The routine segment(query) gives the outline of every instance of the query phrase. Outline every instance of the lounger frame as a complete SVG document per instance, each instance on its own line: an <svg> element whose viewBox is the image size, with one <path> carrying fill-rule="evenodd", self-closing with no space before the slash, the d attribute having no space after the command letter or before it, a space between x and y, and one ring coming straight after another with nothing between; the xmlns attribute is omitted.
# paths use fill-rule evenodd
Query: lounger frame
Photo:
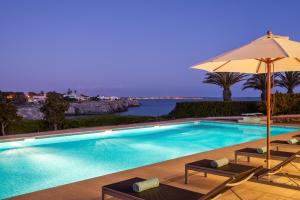
<svg viewBox="0 0 300 200"><path fill-rule="evenodd" d="M290 144L286 142L288 141L278 140L274 140L276 141L272 141L270 144L271 146L275 146L277 151L279 151L279 148L282 147L294 148L299 150L300 148L300 142L299 142L296 144Z"/></svg>
<svg viewBox="0 0 300 200"><path fill-rule="evenodd" d="M227 171L220 170L216 168L212 168L202 167L194 165L194 166L190 163L189 163L185 165L185 184L188 184L189 172L189 171L193 171L200 172L204 173L204 177L208 178L207 177L207 175L210 174L228 177L235 175L237 174L233 172L231 173ZM267 170L266 172L260 175L256 175L252 177L249 181L264 184L274 186L287 188L288 189L299 190L300 188L299 186L290 185L279 183L273 182L272 180L263 178L267 173ZM296 155L292 157L287 159L287 160L282 162L283 166L280 166L280 164L274 167L274 170L270 169L269 172L277 170L279 170L284 166L285 166L288 160L297 159L298 155L297 157ZM299 176L295 176L298 178L299 178ZM285 177L289 178L288 176ZM235 164L238 165L240 164Z"/></svg>
<svg viewBox="0 0 300 200"><path fill-rule="evenodd" d="M240 150L236 150L234 154L235 154L235 163L238 163L238 157L240 156L247 157L247 162L250 162L250 158L257 158L266 159L267 154L252 153L248 152L244 152ZM271 159L274 160L278 160L282 161L288 158L287 156L279 155L275 155L274 153L279 153L280 155L280 151L278 149L277 151L273 153L272 154L273 150L271 150ZM284 153L289 153L287 152L281 152ZM295 153L290 153L293 154Z"/></svg>
<svg viewBox="0 0 300 200"><path fill-rule="evenodd" d="M213 189L205 194L200 193L191 191L185 189L172 186L164 184L160 184L159 188L153 188L152 192L151 189L146 191L140 192L141 196L146 195L147 199L156 200L161 199L159 200L164 200L166 196L157 196L157 192L164 191L164 195L167 194L169 199L173 199L175 197L169 194L173 191L173 195L177 195L176 199L180 198L187 199L187 197L199 200L213 200L219 198L224 192L230 191L239 198L240 198L238 194L233 191L231 188L242 184L250 179L257 173L263 169L261 165L260 167L255 167L249 170L242 173L236 174L235 176L231 176L230 178ZM141 178L136 177L134 178L108 185L102 187L102 199L104 200L107 195L124 200L144 200L144 199L131 194L139 194L132 191L128 192L134 182L145 180ZM143 192L149 192L148 194L141 195ZM148 195L152 193L152 195Z"/></svg>
<svg viewBox="0 0 300 200"><path fill-rule="evenodd" d="M106 195L108 195L119 199L126 200L142 200L144 199L138 198L136 197L125 193L119 192L115 190L113 190L109 188L103 187L102 190L102 200L105 200Z"/></svg>
<svg viewBox="0 0 300 200"><path fill-rule="evenodd" d="M133 194L135 192L127 193L121 190L120 192L118 189L110 188L110 185L119 184L117 183L125 182L129 181L129 183L125 183L126 186L127 184L131 186L134 182L136 182L146 180L141 178L136 177L131 179L130 179L112 184L108 185L102 187L102 200L105 200L107 195L118 199L127 200L145 200L145 198L139 197ZM169 191L170 193L168 194L172 194L172 192L176 191L176 193L174 194L178 195L183 194L180 192L184 191L185 193L186 194L182 196L185 197L186 197L187 192L193 196L193 199L197 199L197 200L204 196L204 194L191 191L180 188L176 188L176 187L164 184L160 184L159 188L160 187L166 187L164 188L171 191ZM162 199L160 198L154 198L157 199Z"/></svg>

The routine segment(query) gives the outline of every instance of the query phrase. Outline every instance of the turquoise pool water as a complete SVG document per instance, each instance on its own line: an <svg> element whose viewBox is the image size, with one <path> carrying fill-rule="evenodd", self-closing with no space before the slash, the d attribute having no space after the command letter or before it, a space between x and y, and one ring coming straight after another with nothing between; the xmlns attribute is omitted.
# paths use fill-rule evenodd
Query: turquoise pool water
<svg viewBox="0 0 300 200"><path fill-rule="evenodd" d="M141 166L171 159L222 147L245 142L265 137L266 128L262 126L242 125L221 123L205 122L200 121L174 125L170 125L111 131L97 132L86 134L38 139L28 139L19 141L0 143L0 199L69 183ZM272 135L276 135L299 130L294 128L272 127L271 131Z"/></svg>

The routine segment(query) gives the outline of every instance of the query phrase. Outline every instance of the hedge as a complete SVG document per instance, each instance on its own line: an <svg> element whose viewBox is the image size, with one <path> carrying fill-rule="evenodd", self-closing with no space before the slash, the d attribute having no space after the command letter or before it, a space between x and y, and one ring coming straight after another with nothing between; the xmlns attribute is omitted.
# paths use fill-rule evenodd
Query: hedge
<svg viewBox="0 0 300 200"><path fill-rule="evenodd" d="M7 134L13 133L14 134L28 133L32 132L45 131L49 130L49 128L47 128L45 122L42 120L29 120L21 119L23 120L19 120L15 122L14 122L8 126L8 130L6 130Z"/></svg>
<svg viewBox="0 0 300 200"><path fill-rule="evenodd" d="M74 128L85 127L91 127L109 125L114 125L129 124L134 123L151 122L155 121L162 120L162 118L151 117L143 116L130 116L110 115L106 115L102 116L92 117L88 117L73 119L69 119L65 121L64 126L63 124L64 129Z"/></svg>
<svg viewBox="0 0 300 200"><path fill-rule="evenodd" d="M70 119L66 119L63 124L63 129L76 128L87 127L91 127L107 125L116 125L147 122L159 121L167 119L167 117L158 117L136 116L131 116L109 115L104 115L102 116L86 116L78 118ZM41 131L45 131L54 130L43 120L26 120L22 119L13 123L8 127L7 134L17 134L35 132Z"/></svg>
<svg viewBox="0 0 300 200"><path fill-rule="evenodd" d="M224 116L230 116L239 115L243 113L247 113L258 112L266 113L265 102L243 101L238 101L226 102L216 101L214 102L211 101L207 102L181 102L177 103L175 109L168 114L173 118L196 117ZM286 94L278 92L272 95L272 100L271 105L272 115L300 114L300 93L294 94Z"/></svg>
<svg viewBox="0 0 300 200"><path fill-rule="evenodd" d="M178 102L175 107L174 110L169 113L169 116L173 118L179 118L198 117L202 117L223 116L233 116L240 115L243 113L250 113L259 112L258 107L258 102L246 101L235 101L229 102L213 101L210 101L206 102Z"/></svg>
<svg viewBox="0 0 300 200"><path fill-rule="evenodd" d="M291 94L275 93L275 101L272 102L273 114L275 115L294 114L299 114L300 112L300 94ZM274 98L274 95L273 96Z"/></svg>

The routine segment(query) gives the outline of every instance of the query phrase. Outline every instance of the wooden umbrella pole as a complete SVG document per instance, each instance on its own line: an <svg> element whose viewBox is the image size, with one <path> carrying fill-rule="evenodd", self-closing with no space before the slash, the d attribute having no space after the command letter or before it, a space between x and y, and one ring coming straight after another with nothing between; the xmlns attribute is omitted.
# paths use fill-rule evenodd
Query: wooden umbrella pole
<svg viewBox="0 0 300 200"><path fill-rule="evenodd" d="M267 64L267 167L269 170L271 166L270 161L270 134L271 116L271 61L272 60L268 59Z"/></svg>

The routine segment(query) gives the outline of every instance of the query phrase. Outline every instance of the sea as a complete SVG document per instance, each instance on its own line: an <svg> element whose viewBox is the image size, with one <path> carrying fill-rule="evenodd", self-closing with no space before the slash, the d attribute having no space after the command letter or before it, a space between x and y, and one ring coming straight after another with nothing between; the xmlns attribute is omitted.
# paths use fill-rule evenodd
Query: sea
<svg viewBox="0 0 300 200"><path fill-rule="evenodd" d="M166 115L170 112L175 108L177 102L206 101L221 101L224 99L220 98L213 98L205 97L207 98L195 99L143 99L139 100L140 104L142 104L138 107L132 107L127 110L129 111L122 112L118 114L124 116L128 115L141 116L152 116L156 117L157 116ZM259 101L260 99L261 98L251 97L239 97L237 98L233 98L233 101Z"/></svg>

